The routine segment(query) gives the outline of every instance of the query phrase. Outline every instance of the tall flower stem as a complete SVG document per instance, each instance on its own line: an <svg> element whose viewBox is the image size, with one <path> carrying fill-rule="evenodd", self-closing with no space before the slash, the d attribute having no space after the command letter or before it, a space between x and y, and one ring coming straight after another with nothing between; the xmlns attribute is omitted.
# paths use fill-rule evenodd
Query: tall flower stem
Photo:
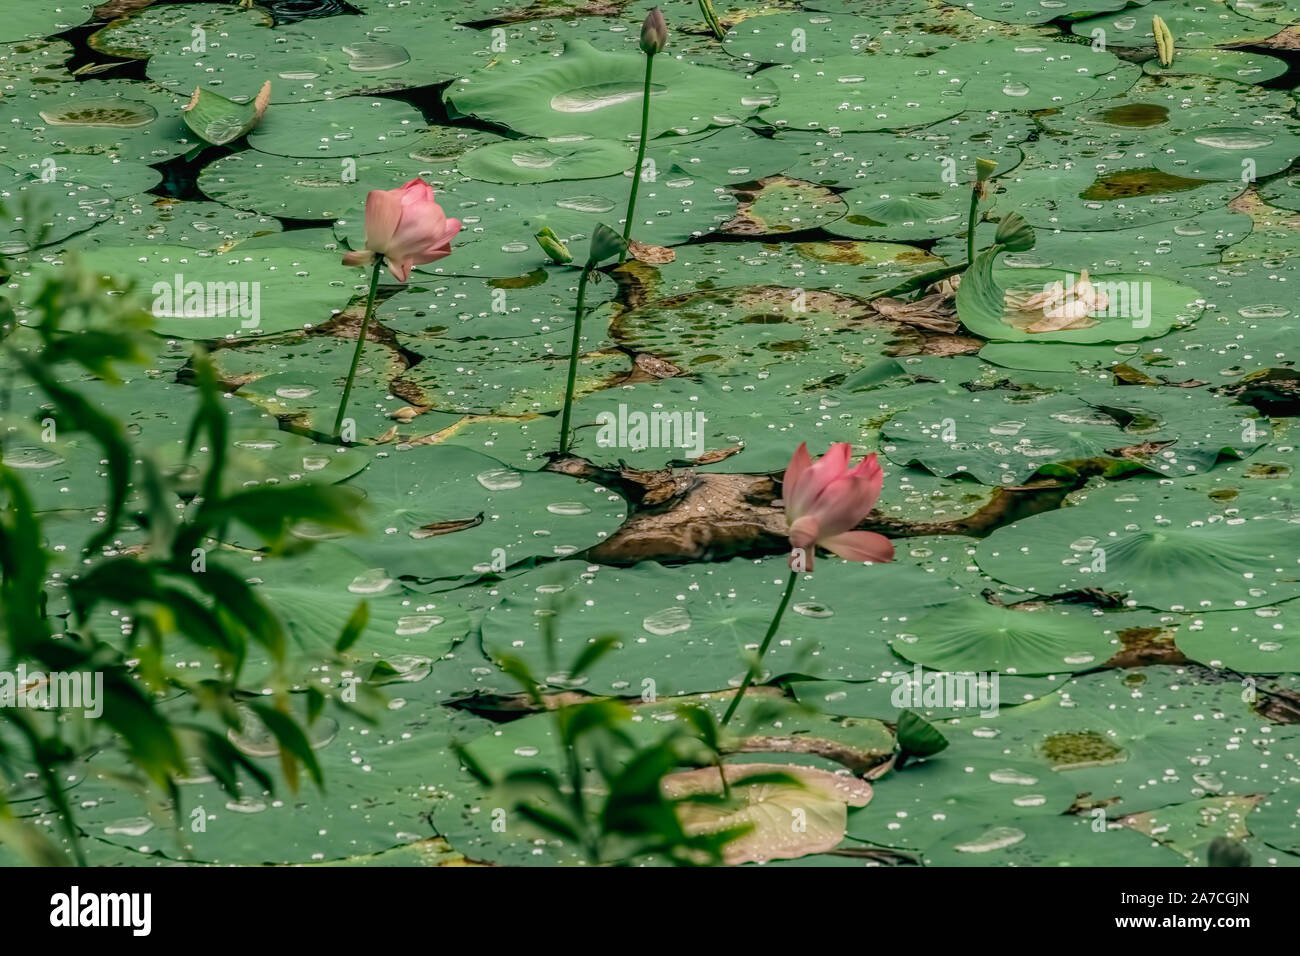
<svg viewBox="0 0 1300 956"><path fill-rule="evenodd" d="M967 265L972 263L975 256L976 240L976 226L981 192L980 183L975 183L972 188L968 219L967 246Z"/></svg>
<svg viewBox="0 0 1300 956"><path fill-rule="evenodd" d="M750 667L739 689L732 699L720 724L725 727L733 717L746 692L758 676L763 659L775 635L792 596L799 572L792 570L789 575L782 598L760 646L756 658Z"/></svg>
<svg viewBox="0 0 1300 956"><path fill-rule="evenodd" d="M643 91L643 104L639 146L631 186L622 237L625 243L629 240L634 218L635 208L647 143L653 63L654 56L647 54ZM619 263L627 260L627 251L625 247L620 255Z"/></svg>
<svg viewBox="0 0 1300 956"><path fill-rule="evenodd" d="M376 255L374 263L365 312L358 334L357 343L334 423L332 433L335 438L339 437L342 424L344 419L366 338L367 331L372 318L380 274L384 264L383 256Z"/></svg>
<svg viewBox="0 0 1300 956"><path fill-rule="evenodd" d="M571 409L575 387L578 357L579 353L585 294L592 268L589 264L582 271L578 286L566 389L561 422L559 452L561 456L566 455L569 449Z"/></svg>

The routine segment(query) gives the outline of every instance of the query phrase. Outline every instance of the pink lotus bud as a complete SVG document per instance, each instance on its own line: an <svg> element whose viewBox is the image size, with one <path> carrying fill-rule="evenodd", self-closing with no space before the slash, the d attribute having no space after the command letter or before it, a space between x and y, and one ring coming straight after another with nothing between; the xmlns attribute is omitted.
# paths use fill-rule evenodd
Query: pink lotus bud
<svg viewBox="0 0 1300 956"><path fill-rule="evenodd" d="M884 476L875 454L868 455L855 468L849 469L851 446L847 443L835 443L826 454L814 464L804 443L796 451L783 477L783 494L791 545L806 552L805 568L812 569L815 548L821 546L850 561L891 562L894 551L892 543L884 536L871 532L851 530L873 509L881 491Z"/></svg>
<svg viewBox="0 0 1300 956"><path fill-rule="evenodd" d="M434 198L434 189L420 178L415 178L398 189L370 191L367 197L365 212L365 250L345 253L343 263L349 265L365 265L373 262L375 255L383 255L393 276L400 282L406 282L413 267L439 260L451 254L451 241L461 229L460 221L446 216Z"/></svg>

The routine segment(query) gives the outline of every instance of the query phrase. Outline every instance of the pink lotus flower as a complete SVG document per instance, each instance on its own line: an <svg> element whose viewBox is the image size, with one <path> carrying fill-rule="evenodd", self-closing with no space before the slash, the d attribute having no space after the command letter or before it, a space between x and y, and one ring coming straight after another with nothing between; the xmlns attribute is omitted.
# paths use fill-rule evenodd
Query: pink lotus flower
<svg viewBox="0 0 1300 956"><path fill-rule="evenodd" d="M783 496L792 547L806 552L805 569L812 570L815 547L821 546L848 560L882 563L893 560L894 548L888 538L872 532L851 530L871 511L881 492L883 475L875 454L867 455L855 468L848 470L852 447L847 443L833 444L827 453L814 464L804 442L795 452L783 478Z"/></svg>
<svg viewBox="0 0 1300 956"><path fill-rule="evenodd" d="M400 282L406 282L413 267L438 260L451 254L451 241L463 227L459 220L447 217L434 198L434 188L417 177L396 190L372 190L367 197L365 211L365 250L345 252L343 263L347 265L370 265L378 254L384 256L391 274Z"/></svg>

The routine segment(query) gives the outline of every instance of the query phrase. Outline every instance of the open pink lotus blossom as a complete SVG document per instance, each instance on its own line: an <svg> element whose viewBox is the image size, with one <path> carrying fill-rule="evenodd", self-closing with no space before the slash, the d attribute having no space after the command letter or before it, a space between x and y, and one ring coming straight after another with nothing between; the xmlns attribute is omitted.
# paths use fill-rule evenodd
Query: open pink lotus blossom
<svg viewBox="0 0 1300 956"><path fill-rule="evenodd" d="M374 190L368 193L365 209L365 250L346 252L342 261L347 265L370 265L377 254L383 256L392 275L400 282L406 282L413 267L438 260L451 254L451 241L463 227L459 220L447 217L434 198L434 189L418 177L393 190Z"/></svg>
<svg viewBox="0 0 1300 956"><path fill-rule="evenodd" d="M851 530L871 511L881 492L883 473L874 453L867 456L854 468L849 469L851 446L847 443L834 443L827 453L814 464L804 442L795 452L783 477L783 496L792 547L805 551L805 567L811 571L815 547L821 546L848 560L881 563L893 560L894 548L888 538L872 532Z"/></svg>

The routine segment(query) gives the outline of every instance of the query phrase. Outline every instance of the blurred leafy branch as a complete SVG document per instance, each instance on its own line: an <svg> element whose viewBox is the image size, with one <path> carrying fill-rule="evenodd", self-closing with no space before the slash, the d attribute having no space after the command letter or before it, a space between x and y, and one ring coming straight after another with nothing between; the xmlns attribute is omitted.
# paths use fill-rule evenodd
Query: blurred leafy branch
<svg viewBox="0 0 1300 956"><path fill-rule="evenodd" d="M495 662L519 683L535 708L551 711L562 758L560 771L545 766L514 770L496 777L464 745L456 748L463 765L478 782L498 794L531 825L577 849L586 865L637 865L651 860L678 866L705 866L722 864L727 844L751 832L752 824L703 829L685 826L692 805L734 811L742 806L724 780L718 792L696 792L671 798L663 787L664 778L683 767L715 762L722 774L723 731L710 710L693 704L677 708L678 721L656 741L641 745L627 729L635 714L622 700L603 698L573 700L567 695L548 699L544 685L521 658L504 654ZM568 683L581 681L594 665L620 644L616 636L601 636L588 641L567 666L559 667L555 622L558 611L553 606L540 622L549 673L564 672ZM801 781L787 774L756 772L743 778L744 785L772 783L799 787Z"/></svg>
<svg viewBox="0 0 1300 956"><path fill-rule="evenodd" d="M219 560L227 530L236 524L250 530L272 556L288 549L290 528L302 521L355 532L360 497L348 488L309 482L226 491L227 422L212 361L199 349L192 360L200 400L184 441L186 464L200 447L208 452L198 494L184 498L148 449L135 445L121 423L78 392L78 378L120 383L120 368L145 361L152 319L125 287L81 270L70 260L55 273L27 283L13 299L0 298L0 582L0 670L28 664L46 673L102 675L102 716L94 721L78 711L0 706L0 765L0 841L45 864L68 862L59 846L17 814L11 797L32 776L59 820L75 861L86 863L80 835L62 782L68 767L105 746L121 745L142 786L160 789L178 822L182 819L178 782L202 767L234 798L243 774L265 791L275 787L269 774L230 742L252 714L277 740L284 779L295 790L303 772L320 787L324 782L306 732L330 701L368 720L366 709L312 687L305 690L305 721L290 707L295 689L285 667L291 644L282 621L245 578ZM84 547L80 570L60 582L67 590L52 601L50 556L39 513L20 473L3 461L4 438L25 427L8 409L16 372L34 387L60 435L83 433L101 451L107 485L101 527ZM166 651L180 641L198 649L217 663L217 677L190 679L167 663ZM255 694L239 685L244 664L254 645L272 662L272 675ZM131 625L107 639L90 624L96 610L111 605ZM340 656L365 629L367 609L362 603L345 626L334 651ZM123 527L144 529L148 541L141 548L112 547ZM17 347L13 334L20 326L36 334Z"/></svg>

